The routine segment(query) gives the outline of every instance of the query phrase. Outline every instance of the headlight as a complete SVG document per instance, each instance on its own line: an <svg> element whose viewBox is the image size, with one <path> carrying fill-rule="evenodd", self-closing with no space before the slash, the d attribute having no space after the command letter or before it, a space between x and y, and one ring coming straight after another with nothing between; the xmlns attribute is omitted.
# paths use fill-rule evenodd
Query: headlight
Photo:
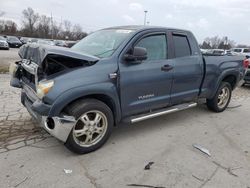
<svg viewBox="0 0 250 188"><path fill-rule="evenodd" d="M48 81L43 81L39 82L38 86L37 87L37 95L40 99L44 97L50 90L53 86L54 85L54 81L52 80L46 80Z"/></svg>

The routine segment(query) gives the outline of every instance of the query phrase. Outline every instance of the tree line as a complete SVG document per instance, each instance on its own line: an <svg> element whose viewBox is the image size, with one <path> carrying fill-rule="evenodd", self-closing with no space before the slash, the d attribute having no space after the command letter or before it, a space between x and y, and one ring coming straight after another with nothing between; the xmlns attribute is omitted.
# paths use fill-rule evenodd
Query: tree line
<svg viewBox="0 0 250 188"><path fill-rule="evenodd" d="M232 48L234 47L245 48L249 48L249 46L242 44L240 44L236 45L236 42L232 40L228 39L228 37L224 37L220 38L219 36L215 36L213 37L209 37L205 38L202 44L200 44L200 47L203 49L223 49L227 50Z"/></svg>
<svg viewBox="0 0 250 188"><path fill-rule="evenodd" d="M28 37L40 38L70 40L79 40L87 36L87 33L83 31L81 26L78 24L72 24L70 21L66 20L61 21L60 23L54 20L53 20L52 16L41 15L37 13L31 8L30 7L22 11L22 18L20 27L18 27L17 23L11 20L7 20L1 19L2 16L4 16L4 12L0 12L0 28L0 34L5 35L10 35Z"/></svg>

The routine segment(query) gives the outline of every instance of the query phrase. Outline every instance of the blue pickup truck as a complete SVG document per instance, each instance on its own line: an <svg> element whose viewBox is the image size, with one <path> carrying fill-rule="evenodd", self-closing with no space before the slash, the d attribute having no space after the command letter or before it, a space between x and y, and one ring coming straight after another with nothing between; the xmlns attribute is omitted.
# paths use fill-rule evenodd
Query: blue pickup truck
<svg viewBox="0 0 250 188"><path fill-rule="evenodd" d="M105 143L112 132L112 128L121 122L134 123L151 118L186 109L196 106L199 101L205 101L209 109L215 112L221 112L225 110L230 101L232 91L243 78L248 62L243 56L206 56L201 54L197 41L191 32L184 30L161 27L129 26L123 26L104 29L94 32L80 41L70 49L65 48L31 44L25 45L20 49L19 54L21 58L12 69L11 86L21 88L21 102L45 130L63 142L71 151L82 154L90 152L99 148Z"/></svg>

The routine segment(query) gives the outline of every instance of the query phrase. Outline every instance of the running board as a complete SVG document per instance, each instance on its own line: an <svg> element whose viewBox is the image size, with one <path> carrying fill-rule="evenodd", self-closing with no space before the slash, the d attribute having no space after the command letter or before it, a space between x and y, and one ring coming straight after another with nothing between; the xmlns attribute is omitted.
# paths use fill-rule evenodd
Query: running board
<svg viewBox="0 0 250 188"><path fill-rule="evenodd" d="M131 117L130 123L134 123L145 120L149 119L163 115L169 114L175 112L191 108L197 106L197 103L184 103L186 104L182 104L174 106L160 110L146 114Z"/></svg>

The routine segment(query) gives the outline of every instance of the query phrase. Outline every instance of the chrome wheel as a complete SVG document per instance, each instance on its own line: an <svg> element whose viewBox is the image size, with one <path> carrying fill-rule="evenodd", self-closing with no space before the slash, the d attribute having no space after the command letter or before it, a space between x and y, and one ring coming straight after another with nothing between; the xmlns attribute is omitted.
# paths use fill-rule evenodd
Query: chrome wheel
<svg viewBox="0 0 250 188"><path fill-rule="evenodd" d="M105 134L107 130L108 123L107 118L102 112L95 110L93 111L89 111L85 113L81 116L80 117L73 128L73 138L78 145L84 147L89 147L96 144L97 143L102 139Z"/></svg>
<svg viewBox="0 0 250 188"><path fill-rule="evenodd" d="M217 104L219 108L224 108L227 104L230 98L230 92L228 87L225 87L221 89L221 91L218 96L218 102Z"/></svg>

